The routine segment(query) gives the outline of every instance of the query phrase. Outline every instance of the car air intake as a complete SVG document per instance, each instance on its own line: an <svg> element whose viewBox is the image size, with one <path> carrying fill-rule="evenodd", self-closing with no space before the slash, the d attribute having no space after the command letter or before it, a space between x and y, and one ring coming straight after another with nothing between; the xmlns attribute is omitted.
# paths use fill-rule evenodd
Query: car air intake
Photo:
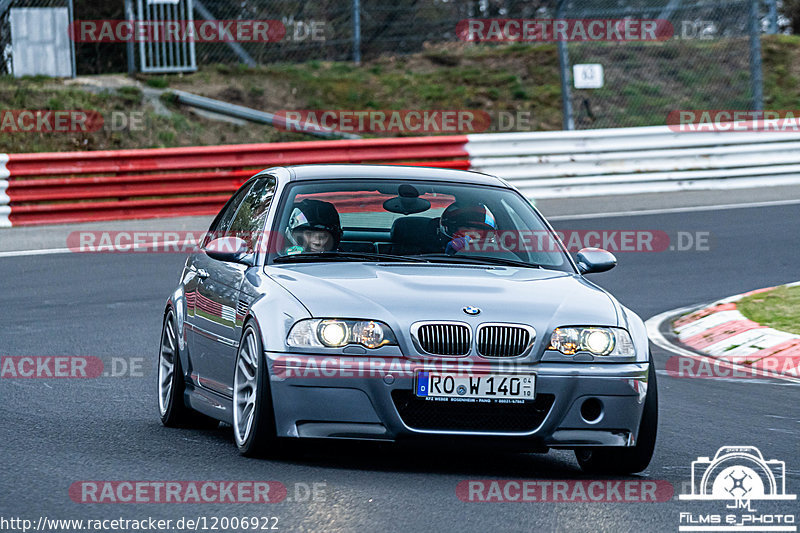
<svg viewBox="0 0 800 533"><path fill-rule="evenodd" d="M529 329L521 326L509 325L499 325L490 324L479 327L477 335L477 349L479 354L485 357L514 357L519 356L526 352L531 342L532 335Z"/></svg>
<svg viewBox="0 0 800 533"><path fill-rule="evenodd" d="M448 323L431 323L420 325L417 331L417 338L423 351L431 355L454 356L466 355L470 351L471 337L471 330L466 324Z"/></svg>
<svg viewBox="0 0 800 533"><path fill-rule="evenodd" d="M517 404L496 404L465 402L449 402L429 401L416 397L412 391L395 389L391 395L398 413L405 424L413 429L485 432L530 432L541 425L554 404L555 396L551 394L536 394L535 400Z"/></svg>

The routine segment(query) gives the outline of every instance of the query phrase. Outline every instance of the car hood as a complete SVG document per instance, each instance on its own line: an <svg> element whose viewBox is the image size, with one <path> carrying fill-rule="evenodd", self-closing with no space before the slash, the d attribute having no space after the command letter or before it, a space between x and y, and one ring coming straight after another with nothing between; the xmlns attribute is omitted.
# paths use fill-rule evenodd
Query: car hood
<svg viewBox="0 0 800 533"><path fill-rule="evenodd" d="M512 322L533 325L540 334L562 325L619 325L616 309L609 295L578 275L551 270L497 266L488 267L465 265L378 263L311 263L267 267L267 274L292 294L316 317L366 318L380 320L405 332L413 322L427 320L457 320L475 324L486 322ZM477 307L482 312L475 316L467 315L463 309L467 306Z"/></svg>

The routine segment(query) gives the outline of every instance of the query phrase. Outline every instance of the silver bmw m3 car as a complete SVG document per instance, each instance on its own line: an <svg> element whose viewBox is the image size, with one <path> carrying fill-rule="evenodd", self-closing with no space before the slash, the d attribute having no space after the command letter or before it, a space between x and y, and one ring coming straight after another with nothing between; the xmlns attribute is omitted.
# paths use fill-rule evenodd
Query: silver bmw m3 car
<svg viewBox="0 0 800 533"><path fill-rule="evenodd" d="M642 319L584 276L614 267L614 255L594 247L581 250L573 260L546 220L525 197L502 179L479 173L435 168L369 165L307 165L264 170L246 182L216 216L198 251L187 259L178 287L166 301L159 357L158 404L162 423L171 426L232 424L236 444L244 455L262 455L296 437L399 441L426 440L508 447L528 452L573 448L582 470L632 474L648 467L658 431L656 376Z"/></svg>

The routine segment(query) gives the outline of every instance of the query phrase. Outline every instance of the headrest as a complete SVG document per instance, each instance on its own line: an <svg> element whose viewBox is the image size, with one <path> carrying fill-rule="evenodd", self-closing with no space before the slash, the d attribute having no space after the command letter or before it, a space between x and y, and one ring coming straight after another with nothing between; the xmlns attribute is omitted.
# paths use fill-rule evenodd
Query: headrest
<svg viewBox="0 0 800 533"><path fill-rule="evenodd" d="M395 219L391 229L390 238L393 243L408 244L419 244L428 240L432 237L431 230L434 220L426 217L410 216Z"/></svg>

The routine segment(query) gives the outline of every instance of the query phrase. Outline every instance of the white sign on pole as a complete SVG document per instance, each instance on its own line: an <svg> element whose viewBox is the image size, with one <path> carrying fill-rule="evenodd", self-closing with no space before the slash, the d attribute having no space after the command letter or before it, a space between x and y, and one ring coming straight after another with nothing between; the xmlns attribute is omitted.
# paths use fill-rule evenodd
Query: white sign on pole
<svg viewBox="0 0 800 533"><path fill-rule="evenodd" d="M577 64L573 66L573 75L574 87L577 89L582 89L603 88L604 80L603 66L600 64Z"/></svg>

